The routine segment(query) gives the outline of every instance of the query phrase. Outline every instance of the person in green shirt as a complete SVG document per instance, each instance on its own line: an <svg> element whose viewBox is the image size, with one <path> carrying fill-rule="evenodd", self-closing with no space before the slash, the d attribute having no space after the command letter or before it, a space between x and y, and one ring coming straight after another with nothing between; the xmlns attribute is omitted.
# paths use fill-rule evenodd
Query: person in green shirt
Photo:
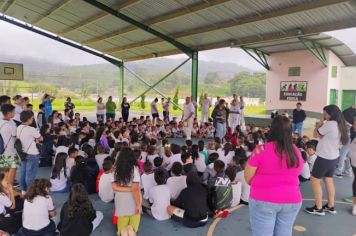
<svg viewBox="0 0 356 236"><path fill-rule="evenodd" d="M106 119L107 121L110 120L114 121L115 119L115 114L116 116L115 110L116 112L116 106L115 102L112 101L112 96L110 96L109 95L108 100L106 104Z"/></svg>

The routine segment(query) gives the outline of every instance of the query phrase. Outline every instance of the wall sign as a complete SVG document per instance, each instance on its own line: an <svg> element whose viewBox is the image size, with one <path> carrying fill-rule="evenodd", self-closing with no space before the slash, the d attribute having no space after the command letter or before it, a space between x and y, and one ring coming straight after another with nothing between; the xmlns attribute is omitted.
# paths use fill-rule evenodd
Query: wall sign
<svg viewBox="0 0 356 236"><path fill-rule="evenodd" d="M293 101L306 101L307 83L306 81L282 81L280 84L280 100Z"/></svg>

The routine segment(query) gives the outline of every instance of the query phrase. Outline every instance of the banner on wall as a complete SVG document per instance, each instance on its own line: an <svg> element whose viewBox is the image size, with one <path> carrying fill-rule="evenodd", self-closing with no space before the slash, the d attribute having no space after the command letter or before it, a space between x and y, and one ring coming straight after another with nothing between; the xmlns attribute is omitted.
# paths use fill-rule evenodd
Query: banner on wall
<svg viewBox="0 0 356 236"><path fill-rule="evenodd" d="M306 81L282 81L280 85L280 100L295 101L306 101L307 83Z"/></svg>

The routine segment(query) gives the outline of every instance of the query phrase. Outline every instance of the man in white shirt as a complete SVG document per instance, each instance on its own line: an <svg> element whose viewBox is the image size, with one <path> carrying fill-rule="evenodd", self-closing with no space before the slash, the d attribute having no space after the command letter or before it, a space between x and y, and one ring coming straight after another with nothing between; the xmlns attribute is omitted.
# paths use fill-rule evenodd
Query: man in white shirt
<svg viewBox="0 0 356 236"><path fill-rule="evenodd" d="M238 103L240 110L240 114L239 125L242 127L246 126L245 125L244 114L244 110L245 106L244 97L242 96L240 96L240 102Z"/></svg>
<svg viewBox="0 0 356 236"><path fill-rule="evenodd" d="M184 108L183 113L182 120L184 128L184 132L186 136L186 140L191 140L191 134L193 126L193 123L195 115L195 108L192 102L190 97L186 97L186 103L184 104Z"/></svg>
<svg viewBox="0 0 356 236"><path fill-rule="evenodd" d="M20 114L23 110L24 101L22 96L21 95L17 95L12 99L14 100L15 112L15 117L13 119L15 122L17 126L21 124L20 118Z"/></svg>
<svg viewBox="0 0 356 236"><path fill-rule="evenodd" d="M20 115L20 119L22 123L17 129L17 138L21 140L22 148L23 152L27 154L25 160L21 161L20 172L20 186L22 191L26 192L31 185L33 181L36 177L39 165L39 151L36 145L36 142L41 142L43 139L38 130L30 126L32 123L34 118L32 112L27 111L23 111Z"/></svg>
<svg viewBox="0 0 356 236"><path fill-rule="evenodd" d="M208 96L206 92L204 95L204 97L202 101L200 101L201 109L201 123L206 122L208 122L209 114L209 110L212 104L211 103L210 98L209 100Z"/></svg>
<svg viewBox="0 0 356 236"><path fill-rule="evenodd" d="M158 119L159 117L159 115L157 106L158 98L156 98L151 102L150 106L151 108L151 112L153 120L152 121L154 125L157 117Z"/></svg>
<svg viewBox="0 0 356 236"><path fill-rule="evenodd" d="M16 170L19 166L20 162L18 156L14 147L16 136L16 125L13 120L12 120L15 114L15 107L10 104L3 104L1 107L1 113L5 116L0 121L0 133L3 140L4 150L0 157L1 159L0 168L5 169L9 169L8 177L7 179L8 183L12 186L16 175Z"/></svg>
<svg viewBox="0 0 356 236"><path fill-rule="evenodd" d="M233 99L231 103L230 110L230 126L232 130L233 134L237 126L240 122L240 107L237 103L237 100Z"/></svg>

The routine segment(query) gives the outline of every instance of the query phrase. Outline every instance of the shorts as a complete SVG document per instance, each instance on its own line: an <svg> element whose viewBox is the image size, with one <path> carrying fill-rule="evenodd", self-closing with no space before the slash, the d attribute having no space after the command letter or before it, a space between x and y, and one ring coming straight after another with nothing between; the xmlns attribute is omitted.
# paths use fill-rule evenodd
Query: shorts
<svg viewBox="0 0 356 236"><path fill-rule="evenodd" d="M155 118L159 118L159 114L157 113L152 113L152 117Z"/></svg>
<svg viewBox="0 0 356 236"><path fill-rule="evenodd" d="M17 168L19 167L21 162L20 159L17 154L4 154L0 155L0 168L3 169L12 169Z"/></svg>
<svg viewBox="0 0 356 236"><path fill-rule="evenodd" d="M335 170L338 163L338 158L333 160L329 160L318 156L315 161L311 175L315 178L320 179L324 178L325 177L333 177L334 173Z"/></svg>

